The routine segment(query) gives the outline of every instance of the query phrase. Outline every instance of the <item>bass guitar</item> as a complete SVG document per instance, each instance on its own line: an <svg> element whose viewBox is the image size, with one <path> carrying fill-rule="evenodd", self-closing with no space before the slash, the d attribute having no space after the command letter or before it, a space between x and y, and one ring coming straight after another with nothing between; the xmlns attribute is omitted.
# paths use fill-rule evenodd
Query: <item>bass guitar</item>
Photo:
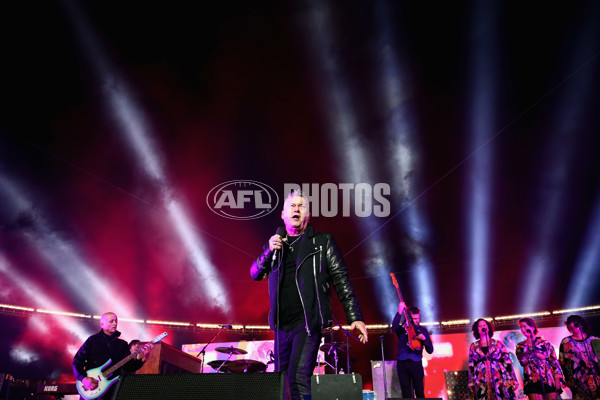
<svg viewBox="0 0 600 400"><path fill-rule="evenodd" d="M95 389L87 390L83 385L82 381L77 380L76 385L78 393L84 398L90 400L103 396L110 387L118 380L118 376L111 379L107 379L110 375L139 354L143 350L138 345L138 349L131 354L109 368L105 371L102 370L109 365L112 360L110 359L105 363L102 366L86 371L87 376L95 379L98 381L98 385ZM168 335L166 331L151 340L153 344L160 342Z"/></svg>
<svg viewBox="0 0 600 400"><path fill-rule="evenodd" d="M405 319L405 329L408 336L408 340L407 344L412 350L417 351L421 350L422 346L422 343L417 337L416 329L413 322L412 318L409 314L405 308L403 312ZM404 301L399 288L399 285L394 274L390 273L392 280L394 287L395 285L400 302Z"/></svg>

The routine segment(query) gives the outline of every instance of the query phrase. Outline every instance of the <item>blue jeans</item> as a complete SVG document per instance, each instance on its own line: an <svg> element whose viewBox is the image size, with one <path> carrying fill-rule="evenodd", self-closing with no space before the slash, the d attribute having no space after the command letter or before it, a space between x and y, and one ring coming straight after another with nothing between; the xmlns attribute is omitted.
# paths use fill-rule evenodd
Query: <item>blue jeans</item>
<svg viewBox="0 0 600 400"><path fill-rule="evenodd" d="M277 329L275 333L275 370L279 372L285 372L286 380L290 390L291 398L295 400L301 399L305 396L310 396L311 392L311 379L316 363L317 355L322 335L321 332L311 332L309 337L303 321L294 328L290 330Z"/></svg>

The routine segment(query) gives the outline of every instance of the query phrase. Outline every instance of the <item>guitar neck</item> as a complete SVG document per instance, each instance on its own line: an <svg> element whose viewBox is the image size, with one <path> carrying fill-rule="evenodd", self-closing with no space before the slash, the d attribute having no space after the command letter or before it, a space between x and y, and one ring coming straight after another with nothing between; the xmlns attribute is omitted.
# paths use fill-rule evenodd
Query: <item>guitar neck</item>
<svg viewBox="0 0 600 400"><path fill-rule="evenodd" d="M393 273L389 273L392 278L393 283L397 291L397 292L400 302L404 302L399 286L398 282ZM409 317L406 307L403 312L406 322L406 324L411 325L412 325L412 321L409 318Z"/></svg>
<svg viewBox="0 0 600 400"><path fill-rule="evenodd" d="M113 372L121 367L139 354L143 350L139 348L133 352L133 353L126 357L122 360L105 371L103 372L103 376L106 377L113 373ZM167 332L163 332L163 333L154 338L150 343L155 344L161 341L168 335Z"/></svg>
<svg viewBox="0 0 600 400"><path fill-rule="evenodd" d="M113 373L115 371L121 367L139 354L140 351L135 351L135 352L126 357L122 360L105 371L104 371L102 376L107 377Z"/></svg>
<svg viewBox="0 0 600 400"><path fill-rule="evenodd" d="M397 292L400 302L403 302L403 298L401 293L399 287L396 287Z"/></svg>

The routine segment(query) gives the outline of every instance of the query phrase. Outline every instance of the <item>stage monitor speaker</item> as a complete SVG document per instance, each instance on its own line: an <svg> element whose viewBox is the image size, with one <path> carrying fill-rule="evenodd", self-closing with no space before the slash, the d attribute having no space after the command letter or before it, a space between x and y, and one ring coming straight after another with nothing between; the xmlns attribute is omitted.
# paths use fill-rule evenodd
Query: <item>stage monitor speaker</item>
<svg viewBox="0 0 600 400"><path fill-rule="evenodd" d="M403 400L408 398L402 396L402 392L400 386L397 371L397 360L385 361L385 377L386 375L385 383L387 383L387 392L388 400ZM371 368L373 385L373 389L376 394L376 399L383 399L386 393L384 391L384 381L383 374L384 366L381 360L371 360ZM419 400L414 398L411 400Z"/></svg>
<svg viewBox="0 0 600 400"><path fill-rule="evenodd" d="M123 375L117 384L113 400L253 400L282 400L284 391L284 375L280 373L206 373L204 374L184 374L162 375L153 374Z"/></svg>
<svg viewBox="0 0 600 400"><path fill-rule="evenodd" d="M384 366L381 360L375 361L371 360L371 367L373 386L373 390L375 391L377 399L385 399L385 392L387 392L387 396L389 400L402 398L402 394L397 373L396 360L385 361L385 375L386 377L385 382L387 385L384 392L384 383L383 372Z"/></svg>
<svg viewBox="0 0 600 400"><path fill-rule="evenodd" d="M362 377L358 374L327 374L325 375L313 375L311 379L311 392L312 400L363 400L362 387Z"/></svg>

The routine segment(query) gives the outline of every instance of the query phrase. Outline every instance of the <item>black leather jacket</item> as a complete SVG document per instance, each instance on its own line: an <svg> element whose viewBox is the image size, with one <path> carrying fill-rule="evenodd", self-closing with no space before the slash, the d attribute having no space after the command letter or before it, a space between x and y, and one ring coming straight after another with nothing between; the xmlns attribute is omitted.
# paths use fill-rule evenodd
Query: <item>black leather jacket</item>
<svg viewBox="0 0 600 400"><path fill-rule="evenodd" d="M299 242L296 263L296 281L303 308L307 332L311 333L332 326L332 317L330 305L330 288L333 284L345 311L347 322L351 323L364 320L352 283L348 280L348 272L341 253L332 236L326 233L315 232L309 224ZM271 329L275 330L278 320L278 292L284 271L272 265L272 253L267 242L263 247L263 252L253 263L250 270L252 278L258 281L268 276L270 306L269 321ZM277 253L277 265L283 257L283 253Z"/></svg>

